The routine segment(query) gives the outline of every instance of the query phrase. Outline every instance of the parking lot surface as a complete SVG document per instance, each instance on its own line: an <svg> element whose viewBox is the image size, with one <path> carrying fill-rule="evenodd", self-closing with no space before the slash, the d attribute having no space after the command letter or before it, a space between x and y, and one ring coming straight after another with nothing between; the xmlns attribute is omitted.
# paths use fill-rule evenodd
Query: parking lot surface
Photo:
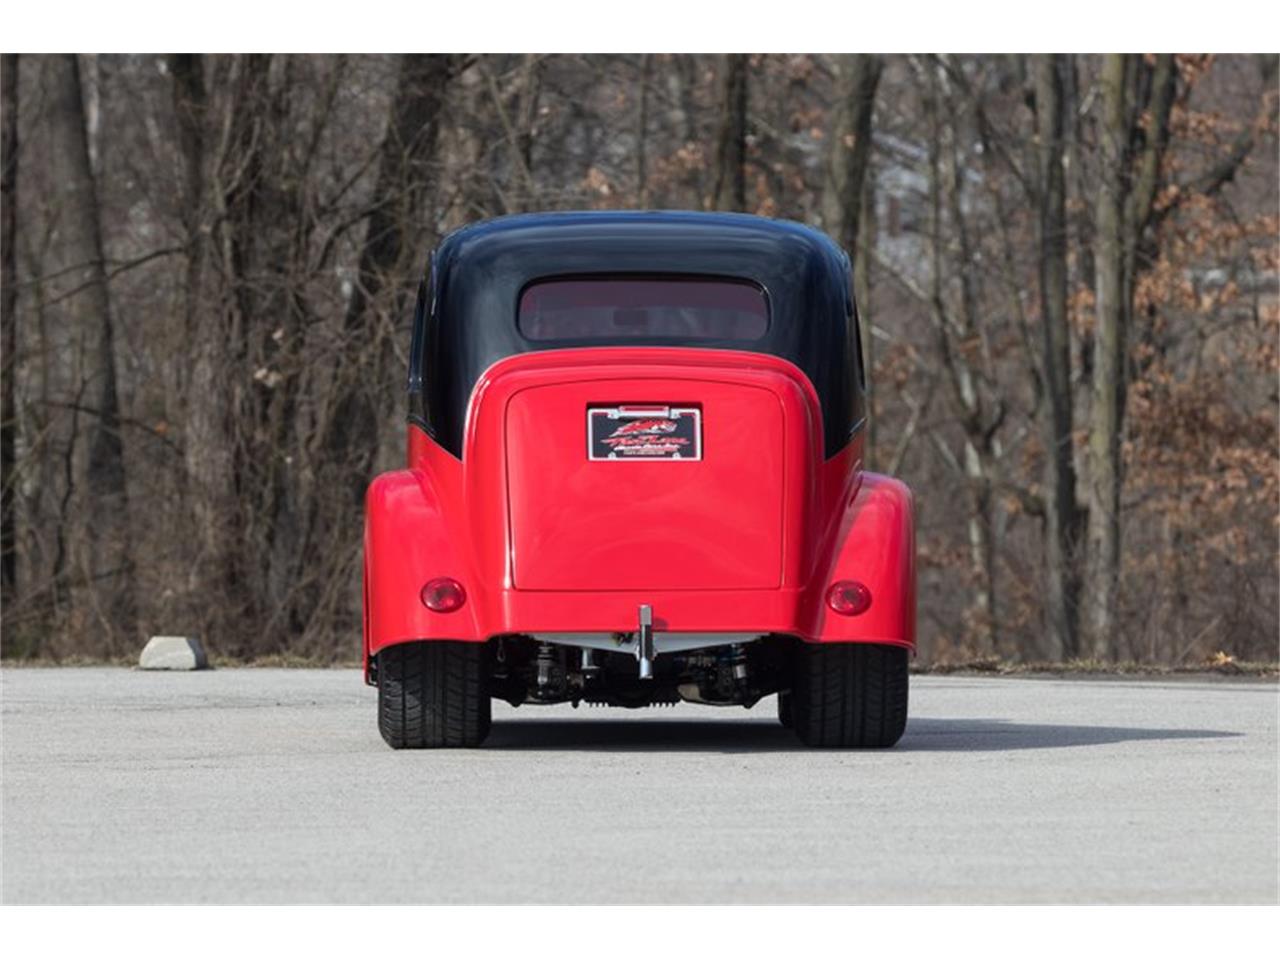
<svg viewBox="0 0 1280 960"><path fill-rule="evenodd" d="M244 669L172 674L96 669L4 669L0 685L3 701L3 902L768 903L1277 902L1277 686L1260 681L912 677L911 722L899 747L883 752L810 751L776 723L772 698L750 710L685 706L637 711L496 705L492 735L479 751L392 752L375 728L375 693L353 671Z"/></svg>

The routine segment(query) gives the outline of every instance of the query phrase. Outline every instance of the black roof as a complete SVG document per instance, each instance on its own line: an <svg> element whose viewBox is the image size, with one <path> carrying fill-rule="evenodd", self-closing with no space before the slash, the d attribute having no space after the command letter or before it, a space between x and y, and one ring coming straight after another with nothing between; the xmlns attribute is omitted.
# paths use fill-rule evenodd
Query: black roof
<svg viewBox="0 0 1280 960"><path fill-rule="evenodd" d="M699 340L696 346L764 352L790 359L808 375L822 400L828 455L843 447L861 419L861 393L856 378L848 318L853 308L847 255L824 234L801 224L733 213L604 211L528 214L502 217L466 226L444 237L433 256L425 322L416 323L410 388L413 395L411 409L444 446L459 456L467 404L474 384L489 365L515 353L575 345L529 341L519 334L515 320L520 293L532 281L557 276L641 274L719 277L750 280L765 290L770 303L770 324L764 340L754 342ZM643 341L657 345L681 345L674 340Z"/></svg>

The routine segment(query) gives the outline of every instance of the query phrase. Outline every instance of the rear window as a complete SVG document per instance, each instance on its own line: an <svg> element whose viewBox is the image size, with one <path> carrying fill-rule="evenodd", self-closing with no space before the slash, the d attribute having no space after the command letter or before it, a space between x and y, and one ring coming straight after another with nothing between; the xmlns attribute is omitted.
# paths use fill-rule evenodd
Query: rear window
<svg viewBox="0 0 1280 960"><path fill-rule="evenodd" d="M769 320L767 299L762 289L748 282L719 279L683 278L565 278L537 282L525 288L519 300L518 327L521 334L533 341L624 340L637 339L716 340L755 340L765 335Z"/></svg>

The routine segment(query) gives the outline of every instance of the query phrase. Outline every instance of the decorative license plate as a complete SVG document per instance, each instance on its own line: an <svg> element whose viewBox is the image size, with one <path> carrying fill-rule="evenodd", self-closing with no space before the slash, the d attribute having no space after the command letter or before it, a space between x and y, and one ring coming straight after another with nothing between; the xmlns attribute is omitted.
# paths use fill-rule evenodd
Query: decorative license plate
<svg viewBox="0 0 1280 960"><path fill-rule="evenodd" d="M588 456L590 460L702 460L701 410L697 408L635 404L609 407L593 406L588 408Z"/></svg>

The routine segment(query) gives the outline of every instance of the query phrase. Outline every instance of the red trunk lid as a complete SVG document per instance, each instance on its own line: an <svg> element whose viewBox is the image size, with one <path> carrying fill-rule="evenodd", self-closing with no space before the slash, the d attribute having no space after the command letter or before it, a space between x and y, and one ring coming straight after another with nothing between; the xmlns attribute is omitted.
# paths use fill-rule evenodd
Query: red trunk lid
<svg viewBox="0 0 1280 960"><path fill-rule="evenodd" d="M783 571L785 487L784 466L786 420L783 399L775 389L725 371L657 367L653 374L600 377L566 369L564 380L518 389L506 405L504 424L511 567L515 588L534 591L768 589L780 586Z"/></svg>

